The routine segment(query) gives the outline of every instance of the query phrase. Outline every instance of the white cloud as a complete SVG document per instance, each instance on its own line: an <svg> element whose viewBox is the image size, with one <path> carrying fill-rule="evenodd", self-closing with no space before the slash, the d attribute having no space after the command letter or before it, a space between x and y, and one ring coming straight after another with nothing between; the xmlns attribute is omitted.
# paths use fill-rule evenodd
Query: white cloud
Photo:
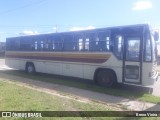
<svg viewBox="0 0 160 120"><path fill-rule="evenodd" d="M26 31L22 31L22 32L18 34L23 35L33 35L40 34L36 31L24 30Z"/></svg>
<svg viewBox="0 0 160 120"><path fill-rule="evenodd" d="M57 30L57 27L53 27L53 30Z"/></svg>
<svg viewBox="0 0 160 120"><path fill-rule="evenodd" d="M134 4L134 5L132 9L133 10L143 10L152 8L152 2L145 0L141 0L135 3Z"/></svg>
<svg viewBox="0 0 160 120"><path fill-rule="evenodd" d="M0 32L0 34L6 34L4 32Z"/></svg>
<svg viewBox="0 0 160 120"><path fill-rule="evenodd" d="M74 27L69 30L72 31L77 31L84 30L95 29L95 27L91 26L87 26L89 27Z"/></svg>

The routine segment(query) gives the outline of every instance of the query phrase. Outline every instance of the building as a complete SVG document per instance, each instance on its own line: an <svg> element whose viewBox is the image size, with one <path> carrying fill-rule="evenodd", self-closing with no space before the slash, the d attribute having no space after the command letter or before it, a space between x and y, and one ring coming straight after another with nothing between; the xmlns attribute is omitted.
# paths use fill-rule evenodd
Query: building
<svg viewBox="0 0 160 120"><path fill-rule="evenodd" d="M5 54L5 42L0 42L0 57L4 56Z"/></svg>

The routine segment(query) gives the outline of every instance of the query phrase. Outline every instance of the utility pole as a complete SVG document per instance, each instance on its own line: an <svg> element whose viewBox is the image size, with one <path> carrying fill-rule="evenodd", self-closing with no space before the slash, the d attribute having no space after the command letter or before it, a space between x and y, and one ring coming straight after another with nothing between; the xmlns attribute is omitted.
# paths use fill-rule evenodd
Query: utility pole
<svg viewBox="0 0 160 120"><path fill-rule="evenodd" d="M56 33L59 31L56 29L58 29L56 24L55 29Z"/></svg>

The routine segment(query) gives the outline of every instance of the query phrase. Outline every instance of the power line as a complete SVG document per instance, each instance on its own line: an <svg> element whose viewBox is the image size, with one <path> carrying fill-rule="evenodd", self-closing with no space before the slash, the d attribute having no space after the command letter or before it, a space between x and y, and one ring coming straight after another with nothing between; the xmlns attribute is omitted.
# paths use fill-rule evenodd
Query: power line
<svg viewBox="0 0 160 120"><path fill-rule="evenodd" d="M21 9L35 5L39 4L43 2L46 2L48 0L38 0L38 1L30 3L31 4L28 4L15 8L7 10L0 12L0 16L1 15L13 12L18 10Z"/></svg>

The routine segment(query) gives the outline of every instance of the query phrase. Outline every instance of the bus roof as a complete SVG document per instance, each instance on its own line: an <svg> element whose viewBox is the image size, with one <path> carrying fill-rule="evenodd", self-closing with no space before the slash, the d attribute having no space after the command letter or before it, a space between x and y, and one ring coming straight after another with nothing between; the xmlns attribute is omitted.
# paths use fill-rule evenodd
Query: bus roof
<svg viewBox="0 0 160 120"><path fill-rule="evenodd" d="M22 36L12 37L11 38L18 38L33 37L40 36L51 35L55 35L68 34L77 33L90 32L103 31L109 29L107 30L116 29L123 29L130 28L134 28L141 27L139 28L146 27L148 29L150 29L150 26L147 24L133 24L135 25L130 25L116 26L110 27L98 28L85 30L71 31L62 32L50 33L41 34L29 35ZM6 38L9 39L10 39L10 38Z"/></svg>

